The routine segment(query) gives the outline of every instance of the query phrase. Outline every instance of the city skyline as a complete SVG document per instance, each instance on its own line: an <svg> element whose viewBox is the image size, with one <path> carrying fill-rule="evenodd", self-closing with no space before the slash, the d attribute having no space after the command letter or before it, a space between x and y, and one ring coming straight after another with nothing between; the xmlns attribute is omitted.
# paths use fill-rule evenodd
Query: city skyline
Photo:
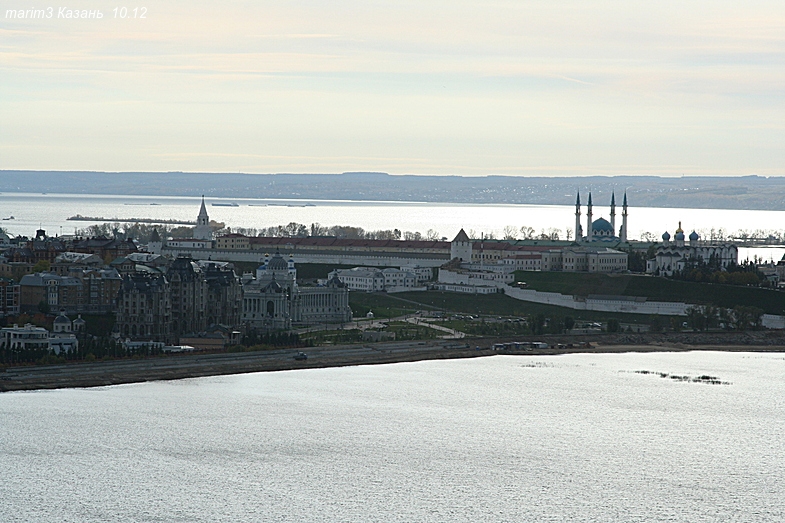
<svg viewBox="0 0 785 523"><path fill-rule="evenodd" d="M286 3L233 3L221 9L200 0L184 7L169 1L146 7L145 18L121 18L98 2L80 1L68 9L101 11L102 19L62 19L55 7L52 18L9 18L8 11L32 6L8 4L2 13L0 62L5 77L0 89L0 156L3 169L136 171L307 172L382 171L394 174L525 175L537 176L646 174L663 175L782 175L785 105L782 98L785 7L775 2L632 5L621 2L506 2Z"/></svg>

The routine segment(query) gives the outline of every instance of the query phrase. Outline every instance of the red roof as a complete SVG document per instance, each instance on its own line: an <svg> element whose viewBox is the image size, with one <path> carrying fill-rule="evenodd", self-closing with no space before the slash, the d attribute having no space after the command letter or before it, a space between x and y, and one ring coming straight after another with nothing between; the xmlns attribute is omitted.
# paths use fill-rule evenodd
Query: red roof
<svg viewBox="0 0 785 523"><path fill-rule="evenodd" d="M344 239L320 237L290 238L292 237L250 237L249 242L254 245L288 246L339 247L396 248L421 249L436 249L447 250L451 247L449 242L437 241L379 240L357 239Z"/></svg>

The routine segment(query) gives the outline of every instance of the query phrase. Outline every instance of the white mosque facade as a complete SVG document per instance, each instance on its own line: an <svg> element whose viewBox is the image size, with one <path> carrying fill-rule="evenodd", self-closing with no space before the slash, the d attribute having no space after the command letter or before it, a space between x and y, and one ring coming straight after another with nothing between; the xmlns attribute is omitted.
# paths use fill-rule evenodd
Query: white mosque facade
<svg viewBox="0 0 785 523"><path fill-rule="evenodd" d="M610 221L601 217L593 221L593 207L591 191L588 195L587 210L586 230L584 231L581 221L581 217L582 213L581 208L580 193L578 193L576 200L574 238L579 242L596 242L598 241L627 242L628 222L628 205L626 192L624 193L622 211L622 223L617 235L616 228L616 212L615 193L612 193L610 205Z"/></svg>

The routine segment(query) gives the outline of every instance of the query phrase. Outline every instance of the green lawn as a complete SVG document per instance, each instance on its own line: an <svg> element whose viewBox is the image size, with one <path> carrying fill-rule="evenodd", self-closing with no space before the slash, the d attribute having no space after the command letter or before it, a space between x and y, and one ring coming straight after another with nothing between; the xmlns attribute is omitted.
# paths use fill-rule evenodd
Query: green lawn
<svg viewBox="0 0 785 523"><path fill-rule="evenodd" d="M370 308L376 317L391 317L414 313L417 310L439 310L450 312L478 315L512 317L524 317L542 314L550 318L562 318L570 316L577 320L598 321L606 321L610 318L616 318L626 323L648 324L650 319L648 315L626 314L618 314L589 311L581 311L555 306L545 305L517 300L503 294L477 295L435 291L421 291L390 294L382 293L365 293L352 291L350 295L350 304L356 319L363 318Z"/></svg>
<svg viewBox="0 0 785 523"><path fill-rule="evenodd" d="M318 346L326 343L331 344L356 343L362 341L362 333L358 330L340 330L336 331L319 331L302 335L301 334L300 340L305 343L310 342Z"/></svg>
<svg viewBox="0 0 785 523"><path fill-rule="evenodd" d="M652 300L707 304L728 308L732 308L737 305L755 306L770 314L785 314L785 293L761 288L679 281L660 277L636 275L617 275L553 272L532 272L516 271L516 281L525 281L529 288L534 290L582 296L593 294L635 296L642 296Z"/></svg>
<svg viewBox="0 0 785 523"><path fill-rule="evenodd" d="M403 322L390 322L386 330L384 331L396 333L396 341L409 340L434 339L445 334L444 332L425 327Z"/></svg>
<svg viewBox="0 0 785 523"><path fill-rule="evenodd" d="M422 306L418 304L414 304L394 298L385 293L370 293L359 291L350 291L349 296L349 303L355 319L363 319L370 310L376 318L391 318L413 313L418 310L422 310Z"/></svg>

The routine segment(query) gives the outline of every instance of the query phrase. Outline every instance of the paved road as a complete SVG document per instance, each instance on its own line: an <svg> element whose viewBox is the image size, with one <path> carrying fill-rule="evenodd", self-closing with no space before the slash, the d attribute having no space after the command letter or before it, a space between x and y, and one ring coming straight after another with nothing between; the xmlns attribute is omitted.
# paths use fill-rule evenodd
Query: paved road
<svg viewBox="0 0 785 523"><path fill-rule="evenodd" d="M83 362L46 366L14 367L0 373L0 391L27 390L50 388L86 387L159 380L254 372L386 363L432 359L475 357L484 355L476 351L468 350L468 345L432 340L428 342L396 342L367 345L349 345L303 349L309 354L306 361L298 361L294 359L299 349L280 349L241 353L197 354L164 356L137 360L117 360L89 363Z"/></svg>
<svg viewBox="0 0 785 523"><path fill-rule="evenodd" d="M434 324L422 318L416 317L413 318L409 317L404 320L410 323L426 327L443 332L448 334L440 337L442 339L461 339L465 338L466 334L462 332L439 325Z"/></svg>

